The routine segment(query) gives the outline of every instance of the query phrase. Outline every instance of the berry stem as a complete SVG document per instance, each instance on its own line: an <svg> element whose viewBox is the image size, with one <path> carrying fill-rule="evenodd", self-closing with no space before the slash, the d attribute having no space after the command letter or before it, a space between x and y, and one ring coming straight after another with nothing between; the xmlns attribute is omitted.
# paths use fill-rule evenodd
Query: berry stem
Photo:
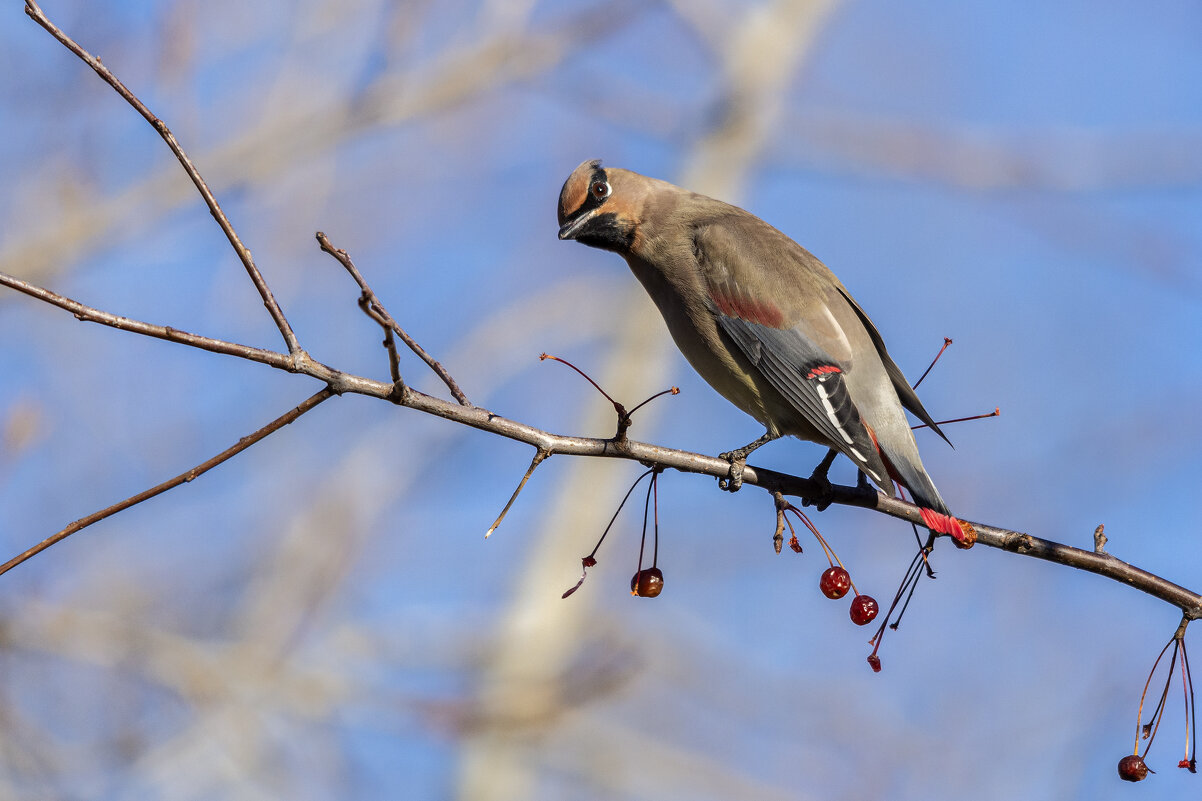
<svg viewBox="0 0 1202 801"><path fill-rule="evenodd" d="M652 567L656 567L658 560L658 478L661 473L657 472L651 479L651 485L653 492L653 562Z"/></svg>
<svg viewBox="0 0 1202 801"><path fill-rule="evenodd" d="M996 407L993 412L958 418L940 421L937 421L937 425L946 425L952 423L963 422L1000 416L1000 407ZM912 426L912 430L930 427L926 423Z"/></svg>
<svg viewBox="0 0 1202 801"><path fill-rule="evenodd" d="M1180 640L1181 646L1182 666L1184 689L1187 694L1186 707L1186 766L1190 772L1196 772L1196 745L1197 741L1196 728L1196 710L1194 690L1192 682L1192 675L1188 663L1188 658L1183 635Z"/></svg>
<svg viewBox="0 0 1202 801"><path fill-rule="evenodd" d="M658 474L653 470L653 474L647 490L645 501L644 516L641 539L637 572L641 572L643 563L646 534L647 530L648 516L651 505L653 491L656 485L656 479Z"/></svg>
<svg viewBox="0 0 1202 801"><path fill-rule="evenodd" d="M877 631L869 641L874 647L871 656L876 656L882 642L886 627L896 630L921 577L923 565L926 561L927 549L922 547L912 560L886 613L883 617L880 625ZM890 625L889 620L904 594L906 599L894 623Z"/></svg>
<svg viewBox="0 0 1202 801"><path fill-rule="evenodd" d="M832 567L836 562L841 567L845 567L832 547L829 545L816 527L802 511L792 504L786 502L786 511L791 511L807 528L815 537ZM792 526L790 523L790 529L792 532Z"/></svg>
<svg viewBox="0 0 1202 801"><path fill-rule="evenodd" d="M1176 665L1177 656L1179 648L1179 642L1175 638L1172 642L1173 646L1170 663L1163 690L1149 723L1152 727L1145 750L1145 758L1150 748L1152 743L1162 721L1165 709L1165 705Z"/></svg>
<svg viewBox="0 0 1202 801"><path fill-rule="evenodd" d="M601 537L588 557L595 557L598 550L604 540L615 522L618 515L634 490L643 479L654 472L653 468L642 473L630 487L608 524Z"/></svg>
<svg viewBox="0 0 1202 801"><path fill-rule="evenodd" d="M625 415L630 418L636 411L652 401L664 395L677 395L681 392L678 387L674 386L652 395L629 410Z"/></svg>
<svg viewBox="0 0 1202 801"><path fill-rule="evenodd" d="M1142 711L1149 687L1159 663L1170 646L1177 642L1175 635L1162 649L1154 663L1145 684L1137 712L1137 727L1133 754L1138 756L1141 733L1148 741L1145 747L1145 757L1153 741L1158 723L1159 714L1162 709L1164 698L1163 694L1157 708L1151 715L1147 724L1142 724ZM1170 667L1170 678L1172 671L1172 667ZM1174 660L1176 655L1174 650Z"/></svg>
<svg viewBox="0 0 1202 801"><path fill-rule="evenodd" d="M1190 703L1190 681L1188 675L1187 661L1184 651L1182 649L1180 666L1181 670L1185 715L1185 759L1189 760L1189 755L1191 740L1191 727L1192 717ZM1179 644L1184 645L1183 639Z"/></svg>
<svg viewBox="0 0 1202 801"><path fill-rule="evenodd" d="M928 367L914 384L912 388L917 389L930 372L946 350L954 341L950 338L944 337L944 343Z"/></svg>
<svg viewBox="0 0 1202 801"><path fill-rule="evenodd" d="M551 360L564 364L576 372L586 380L614 406L620 416L625 417L627 413L622 405L616 401L595 381L586 373L567 360L544 352L540 354L540 361Z"/></svg>

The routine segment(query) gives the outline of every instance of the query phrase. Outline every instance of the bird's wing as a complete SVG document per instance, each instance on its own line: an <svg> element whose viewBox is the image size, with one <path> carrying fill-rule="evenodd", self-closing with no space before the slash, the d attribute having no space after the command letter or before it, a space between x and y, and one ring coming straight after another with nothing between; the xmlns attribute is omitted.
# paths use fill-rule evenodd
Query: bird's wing
<svg viewBox="0 0 1202 801"><path fill-rule="evenodd" d="M771 262L759 260L781 258L781 254L765 253L752 242L761 242L767 230L800 251L801 247L749 214L747 220L719 221L694 229L693 252L699 262L710 308L719 326L767 382L815 429L891 494L892 485L872 435L851 398L844 377L845 364L852 356L851 344L841 325L825 304L821 284L806 282L812 295L809 313L774 298L771 285L779 277ZM739 231L740 225L761 225L765 230ZM828 279L824 284L837 293L837 286Z"/></svg>
<svg viewBox="0 0 1202 801"><path fill-rule="evenodd" d="M866 313L841 285L838 290L854 310L871 338L882 361L902 405L942 438L951 446L950 441L926 410L917 395L900 369L888 353L880 333Z"/></svg>

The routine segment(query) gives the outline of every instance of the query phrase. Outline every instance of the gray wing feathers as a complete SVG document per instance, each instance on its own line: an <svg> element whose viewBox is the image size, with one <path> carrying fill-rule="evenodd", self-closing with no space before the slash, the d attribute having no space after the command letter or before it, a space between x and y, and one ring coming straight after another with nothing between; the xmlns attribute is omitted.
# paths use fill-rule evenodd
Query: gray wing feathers
<svg viewBox="0 0 1202 801"><path fill-rule="evenodd" d="M717 312L716 316L721 328L768 381L801 415L831 443L892 494L892 485L879 454L844 386L841 371L823 372L813 378L807 377L814 367L835 366L836 363L799 333L790 329L775 329Z"/></svg>
<svg viewBox="0 0 1202 801"><path fill-rule="evenodd" d="M874 344L902 405L911 412L950 445L950 441L925 409L917 395L900 369L888 353L880 333L871 320L858 304L840 285L839 288L840 294L844 297L860 319Z"/></svg>

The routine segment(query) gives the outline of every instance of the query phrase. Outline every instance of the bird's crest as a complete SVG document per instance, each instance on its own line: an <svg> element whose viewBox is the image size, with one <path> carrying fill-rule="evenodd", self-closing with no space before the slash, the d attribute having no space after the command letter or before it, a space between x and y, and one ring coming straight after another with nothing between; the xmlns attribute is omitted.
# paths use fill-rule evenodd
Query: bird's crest
<svg viewBox="0 0 1202 801"><path fill-rule="evenodd" d="M608 185L607 176L602 168L600 158L583 162L575 169L564 183L559 200L558 217L561 226L569 219L586 207L597 204L596 196L590 191L593 184L599 181Z"/></svg>

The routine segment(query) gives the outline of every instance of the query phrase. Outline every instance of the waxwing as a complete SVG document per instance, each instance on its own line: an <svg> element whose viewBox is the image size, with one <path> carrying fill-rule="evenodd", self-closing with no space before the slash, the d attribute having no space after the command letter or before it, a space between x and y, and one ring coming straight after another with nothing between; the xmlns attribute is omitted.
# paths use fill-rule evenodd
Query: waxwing
<svg viewBox="0 0 1202 801"><path fill-rule="evenodd" d="M757 441L723 456L732 459L732 473L757 446L785 434L813 441L841 452L888 495L894 496L893 480L909 489L929 529L962 539L964 535L924 468L904 409L944 436L886 350L877 328L832 272L818 259L777 229L742 209L624 169L602 167L598 159L579 165L565 181L558 205L559 237L620 254L658 307L677 346L696 371L723 396L764 425L767 433Z"/></svg>

